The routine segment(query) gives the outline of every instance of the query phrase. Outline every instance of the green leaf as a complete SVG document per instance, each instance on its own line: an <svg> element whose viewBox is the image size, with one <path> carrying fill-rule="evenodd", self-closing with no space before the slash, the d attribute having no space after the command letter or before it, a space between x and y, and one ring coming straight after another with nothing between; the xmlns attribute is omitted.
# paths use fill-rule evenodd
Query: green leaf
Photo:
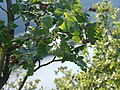
<svg viewBox="0 0 120 90"><path fill-rule="evenodd" d="M63 11L59 9L57 9L54 11L54 15L57 17L59 17L63 15Z"/></svg>
<svg viewBox="0 0 120 90"><path fill-rule="evenodd" d="M60 47L62 47L60 48L66 51L70 51L70 50L69 46L65 40L62 40L61 43Z"/></svg>
<svg viewBox="0 0 120 90"><path fill-rule="evenodd" d="M14 23L11 25L11 29L14 29L18 27L18 25Z"/></svg>
<svg viewBox="0 0 120 90"><path fill-rule="evenodd" d="M78 30L79 30L78 26L79 26L77 22L76 23L76 18L75 17L72 13L64 12L65 18L65 19L61 26L58 27L64 31L68 32L72 32L70 31L71 29Z"/></svg>
<svg viewBox="0 0 120 90"><path fill-rule="evenodd" d="M27 75L30 76L32 76L34 72L34 64L32 63L30 63L28 67Z"/></svg>
<svg viewBox="0 0 120 90"><path fill-rule="evenodd" d="M120 39L120 35L113 35L114 38Z"/></svg>
<svg viewBox="0 0 120 90"><path fill-rule="evenodd" d="M77 58L80 63L85 67L87 67L87 65L83 60L84 57L82 56L80 56Z"/></svg>
<svg viewBox="0 0 120 90"><path fill-rule="evenodd" d="M0 2L3 2L3 0L0 0Z"/></svg>
<svg viewBox="0 0 120 90"><path fill-rule="evenodd" d="M53 19L50 15L46 15L42 17L41 20L41 25L43 29L50 29L52 27L53 23Z"/></svg>
<svg viewBox="0 0 120 90"><path fill-rule="evenodd" d="M85 22L84 18L80 15L79 16L77 13L76 18L79 23L81 23Z"/></svg>
<svg viewBox="0 0 120 90"><path fill-rule="evenodd" d="M73 33L74 31L74 29L71 25L70 27L70 33Z"/></svg>
<svg viewBox="0 0 120 90"><path fill-rule="evenodd" d="M71 10L71 6L69 2L72 0L67 1L69 0L58 0L60 1L56 3L56 8L60 8L64 10ZM63 3L64 3L64 4L63 5Z"/></svg>
<svg viewBox="0 0 120 90"><path fill-rule="evenodd" d="M32 4L41 4L42 3L41 0L32 0Z"/></svg>
<svg viewBox="0 0 120 90"><path fill-rule="evenodd" d="M66 51L63 53L64 55L62 62L69 61L73 62L75 59L76 58L75 55L69 52Z"/></svg>
<svg viewBox="0 0 120 90"><path fill-rule="evenodd" d="M77 46L72 50L78 54L79 51L83 51L83 50L85 47L85 45L80 46L82 45L78 46Z"/></svg>
<svg viewBox="0 0 120 90"><path fill-rule="evenodd" d="M57 26L63 25L61 24L64 22L63 18L60 18L58 19L57 19L56 23L57 21Z"/></svg>
<svg viewBox="0 0 120 90"><path fill-rule="evenodd" d="M4 21L0 20L0 28L4 26Z"/></svg>
<svg viewBox="0 0 120 90"><path fill-rule="evenodd" d="M80 37L78 36L73 36L72 39L73 40L77 42L78 44L80 41Z"/></svg>
<svg viewBox="0 0 120 90"><path fill-rule="evenodd" d="M67 23L68 22L64 21L61 26L59 26L60 29L64 31L69 31L67 24Z"/></svg>
<svg viewBox="0 0 120 90"><path fill-rule="evenodd" d="M62 49L58 48L57 49L52 51L52 55L54 55L58 57L63 57L63 53L64 53Z"/></svg>
<svg viewBox="0 0 120 90"><path fill-rule="evenodd" d="M37 50L37 56L40 58L42 58L48 54L47 50L46 49L46 45L44 45L44 44L40 42L38 45Z"/></svg>
<svg viewBox="0 0 120 90"><path fill-rule="evenodd" d="M14 14L18 14L20 10L18 4L16 3L17 4L13 4L12 7L12 13Z"/></svg>
<svg viewBox="0 0 120 90"><path fill-rule="evenodd" d="M83 56L79 56L76 60L72 61L79 66L80 66L83 71L87 71L87 64L81 59L85 58Z"/></svg>
<svg viewBox="0 0 120 90"><path fill-rule="evenodd" d="M86 36L92 41L90 42L95 42L96 41L95 34L96 36L96 31L95 30L96 24L94 23L88 23L85 28L86 29L85 33L86 31Z"/></svg>
<svg viewBox="0 0 120 90"><path fill-rule="evenodd" d="M34 36L38 37L37 36L39 37L45 34L46 34L43 29L38 28L40 29L36 28L29 28L34 30L30 31L34 34Z"/></svg>

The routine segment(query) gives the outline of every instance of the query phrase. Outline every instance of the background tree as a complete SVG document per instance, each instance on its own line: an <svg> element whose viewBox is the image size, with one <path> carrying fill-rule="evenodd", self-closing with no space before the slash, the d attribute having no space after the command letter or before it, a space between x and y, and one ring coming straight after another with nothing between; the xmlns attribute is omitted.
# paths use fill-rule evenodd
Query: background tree
<svg viewBox="0 0 120 90"><path fill-rule="evenodd" d="M87 12L82 12L82 6L79 0L45 0L47 1L41 0L18 0L14 3L13 4L13 0L5 0L7 1L0 0L0 3L6 3L7 7L7 10L0 6L0 10L1 9L6 12L7 18L7 26L1 18L0 21L0 89L5 85L11 73L11 71L15 69L20 66L27 71L26 75L23 80L18 90L21 90L24 84L28 77L32 75L36 71L40 68L49 64L53 62L59 61L63 62L68 61L73 62L79 66L80 66L83 71L87 71L87 66L85 61L83 60L84 56L81 53L88 43L94 44L97 38L93 36L96 34L94 32L94 27L97 23L91 23L89 19L89 14L85 13ZM18 18L22 18L22 19L25 24L25 34L20 36L15 37L14 30L15 32L16 27L18 27L15 22ZM53 60L51 60L47 63L45 64L41 64L41 62L42 58L47 55L53 55ZM88 29L93 30L93 32L87 32L85 35L85 29L90 30ZM39 64L37 67L36 64L34 64L38 62Z"/></svg>
<svg viewBox="0 0 120 90"><path fill-rule="evenodd" d="M62 67L60 68L59 68L58 72L61 72L65 75L61 78L56 78L55 81L57 89L64 90L68 89L69 90L119 90L120 88L120 22L119 13L119 9L115 8L114 9L109 1L108 3L108 0L103 1L105 2L95 4L94 6L96 9L96 16L95 14L96 19L95 23L97 23L95 29L94 27L95 32L96 32L94 37L98 38L97 39L94 46L92 46L92 48L94 52L92 59L88 58L90 52L87 51L87 48L85 48L85 52L87 53L82 53L87 57L86 59L90 65L89 66L87 72L85 72L81 71L75 74L72 74L72 71ZM86 34L87 33L89 32L93 33L92 30L91 31L89 27L88 29L85 29ZM89 10L91 11L94 10L90 8Z"/></svg>

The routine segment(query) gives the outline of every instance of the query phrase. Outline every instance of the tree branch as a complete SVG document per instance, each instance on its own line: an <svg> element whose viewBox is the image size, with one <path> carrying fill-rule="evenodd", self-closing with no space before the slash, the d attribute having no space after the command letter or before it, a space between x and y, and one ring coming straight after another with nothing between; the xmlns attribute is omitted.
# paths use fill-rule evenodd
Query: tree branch
<svg viewBox="0 0 120 90"><path fill-rule="evenodd" d="M23 80L23 81L18 90L21 90L25 83L28 77L28 75L26 75Z"/></svg>
<svg viewBox="0 0 120 90"><path fill-rule="evenodd" d="M6 53L8 52L12 51L11 52L13 51L9 50L11 49L5 46L4 48L6 49L4 59L3 57L4 61L4 63L2 60L3 65L4 64L3 68L4 66L3 70L4 68L2 75L2 81L0 81L0 89L5 85L8 79L11 72L9 68L9 58L11 54L12 53ZM12 0L6 0L7 10L7 25L8 35L7 33L8 37L11 37L9 41L11 41L14 37L14 31L15 30L11 29L11 24L13 24L14 20L14 15L12 13ZM6 10L4 8L0 7L2 10Z"/></svg>
<svg viewBox="0 0 120 90"><path fill-rule="evenodd" d="M5 47L2 52L0 63L0 78L2 73L3 70L5 57L6 51Z"/></svg>
<svg viewBox="0 0 120 90"><path fill-rule="evenodd" d="M12 0L6 0L7 6L7 13L8 11L7 16L7 20L8 18L7 23L7 27L9 31L9 36L13 38L14 38L14 31L15 30L11 29L11 24L15 23L14 22L14 16L12 12Z"/></svg>
<svg viewBox="0 0 120 90"><path fill-rule="evenodd" d="M56 56L53 58L54 59L49 62L38 66L34 71L35 72L42 67L46 66L54 62L58 62L62 60L63 59L59 59L55 60ZM21 90L23 87L28 77L28 75L26 75L23 80L23 81L18 90Z"/></svg>
<svg viewBox="0 0 120 90"><path fill-rule="evenodd" d="M4 12L8 13L1 5L0 7Z"/></svg>
<svg viewBox="0 0 120 90"><path fill-rule="evenodd" d="M56 57L54 57L52 61L49 62L42 65L41 65L34 70L34 72L35 72L42 67L46 66L54 62L62 61L60 60L62 59L55 60Z"/></svg>
<svg viewBox="0 0 120 90"><path fill-rule="evenodd" d="M19 16L15 18L14 21L20 18L20 16Z"/></svg>

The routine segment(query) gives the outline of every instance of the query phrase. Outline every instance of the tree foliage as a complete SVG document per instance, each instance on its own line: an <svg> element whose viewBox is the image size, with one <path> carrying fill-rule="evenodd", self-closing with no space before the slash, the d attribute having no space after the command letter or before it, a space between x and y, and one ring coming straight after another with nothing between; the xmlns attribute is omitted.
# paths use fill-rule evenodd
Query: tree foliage
<svg viewBox="0 0 120 90"><path fill-rule="evenodd" d="M94 28L94 32L95 31L94 35L96 35L93 37L97 38L97 39L94 46L92 46L92 47L94 54L93 56L92 54L92 59L90 58L88 58L90 52L89 52L86 50L85 49L86 60L90 62L87 62L90 64L86 72L81 71L75 74L72 74L72 71L62 67L62 68L59 69L58 72L61 72L65 75L61 78L56 78L55 81L57 89L64 90L68 89L69 90L119 90L120 88L120 37L119 39L120 31L120 24L119 14L119 9L115 8L114 9L109 1L108 3L108 0L103 1L105 2L98 3L93 6L96 8L96 12L95 16L96 20L95 23L99 23L100 24L96 24L96 28ZM87 29L86 28L86 33L91 32L88 30L93 29L92 27ZM92 31L91 33L93 33Z"/></svg>
<svg viewBox="0 0 120 90"><path fill-rule="evenodd" d="M8 9L4 9L1 5L0 8L6 13L7 17L7 26L1 18L0 21L0 89L4 86L8 79L10 75L12 70L13 70L20 66L27 71L27 72L22 84L20 86L19 90L22 88L28 76L32 76L34 73L36 71L43 66L45 66L53 62L58 61L64 62L67 61L73 62L79 66L80 66L83 71L87 71L87 65L85 61L83 60L84 56L81 53L88 43L94 44L95 43L97 38L92 35L95 35L95 27L96 23L91 23L89 19L89 14L86 12L82 12L82 6L79 0L45 0L47 1L41 0L18 0L14 3L13 4L13 0L6 0L6 2L2 0L0 0L0 3L6 3L7 8ZM18 21L21 17L25 25L23 29L26 31L23 35L15 37L15 33L14 32L17 27L20 27L15 22L17 19ZM45 64L41 65L41 60L47 55L53 55L53 60ZM93 29L93 32L87 32L85 37L85 29L89 31ZM40 65L36 66L36 62L40 63L38 64ZM86 43L86 42L88 38L89 42Z"/></svg>
<svg viewBox="0 0 120 90"><path fill-rule="evenodd" d="M81 67L82 73L81 72L75 75L73 79L75 78L76 82L81 82L77 85L69 79L71 75L70 73L67 74L67 78L68 84L64 80L66 78L60 79L56 79L57 87L63 89L76 88L87 89L85 90L92 88L96 89L97 88L101 89L108 88L119 88L119 66L120 55L119 57L120 49L119 45L120 41L120 23L117 17L117 9L112 7L112 5L106 0L102 4L97 4L93 7L84 12L82 10L82 6L80 0L22 0L16 0L15 4L12 0L6 0L6 2L0 0L0 3L6 3L7 9L4 9L1 5L0 8L7 14L7 26L4 21L0 18L0 88L2 88L6 83L11 73L11 71L15 69L20 66L27 71L26 75L23 80L18 90L21 90L24 84L28 77L33 75L35 71L42 67L47 65L53 62L60 61L63 63L67 61L73 62ZM20 26L14 21L19 20L19 18L23 20L24 26L23 30L26 32L22 35L15 37L15 29ZM45 64L41 64L41 60L47 55L52 55L54 59ZM93 47L94 55L91 61L88 57L89 56L87 51L89 46ZM96 15L96 21L94 22L89 19L90 15L88 14L88 10L93 12L93 13L97 12ZM89 63L93 63L90 66ZM35 64L38 63L38 66ZM66 85L68 86L63 86Z"/></svg>

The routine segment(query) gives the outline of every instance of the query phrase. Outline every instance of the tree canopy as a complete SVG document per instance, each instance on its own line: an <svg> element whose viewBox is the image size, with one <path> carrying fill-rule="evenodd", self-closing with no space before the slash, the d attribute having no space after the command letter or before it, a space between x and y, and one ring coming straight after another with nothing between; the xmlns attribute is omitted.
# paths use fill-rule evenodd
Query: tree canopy
<svg viewBox="0 0 120 90"><path fill-rule="evenodd" d="M119 72L120 66L120 44L120 23L118 17L117 8L113 8L111 4L106 0L101 3L99 3L88 9L84 13L82 10L82 5L80 0L17 0L14 4L12 0L5 0L7 1L0 0L0 3L6 2L7 9L4 9L1 5L0 8L7 14L7 26L1 18L0 21L0 89L6 84L12 70L14 70L18 67L21 67L27 71L26 75L17 90L21 90L24 84L28 77L33 75L38 69L44 66L48 65L53 62L60 61L63 63L66 61L72 62L81 67L82 72L71 76L71 71L65 71L65 69L60 69L67 77L56 79L55 82L57 87L62 90L67 89L75 90L84 89L82 90L95 89L106 90L106 88L111 89L111 88L116 89L120 88L119 86L120 74L120 70ZM22 18L25 28L21 28L25 30L25 34L15 37L15 29L19 26L14 22L20 18ZM49 62L45 64L41 64L41 62L46 55L52 55L53 59L49 61ZM96 14L96 21L92 21L88 12L92 12ZM88 49L89 47L93 49L94 53L93 57L89 59L89 54ZM73 78L75 81L74 83ZM35 64L38 63L38 65Z"/></svg>
<svg viewBox="0 0 120 90"><path fill-rule="evenodd" d="M72 71L67 69L66 67L62 67L58 69L58 73L59 72L63 73L64 77L58 78L55 79L56 87L61 90L67 90L65 89L72 90L119 90L120 88L120 48L120 24L119 11L117 8L113 8L111 3L107 1L103 1L105 2L95 4L94 6L96 9L96 16L95 14L96 21L94 22L99 23L101 24L97 25L97 28L93 29L97 32L97 36L99 33L99 38L98 36L94 46L92 46L92 47L94 54L93 56L92 54L92 58L89 58L90 52L87 50L88 46L85 50L86 53L83 54L86 56L86 59L90 65L89 66L87 70L87 72L79 71L78 73L72 74ZM87 29L86 31L88 32Z"/></svg>

